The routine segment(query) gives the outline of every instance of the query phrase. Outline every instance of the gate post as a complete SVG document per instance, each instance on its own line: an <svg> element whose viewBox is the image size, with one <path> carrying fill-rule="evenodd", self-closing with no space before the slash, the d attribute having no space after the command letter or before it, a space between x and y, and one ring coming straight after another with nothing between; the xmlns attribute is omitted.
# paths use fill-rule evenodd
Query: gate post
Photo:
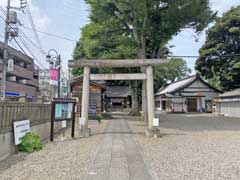
<svg viewBox="0 0 240 180"><path fill-rule="evenodd" d="M155 114L155 110L154 95L154 91L153 74L153 67L151 66L147 66L146 70L147 80L147 95L148 117L148 128L146 130L146 136L148 137L152 137L154 134L153 121Z"/></svg>
<svg viewBox="0 0 240 180"><path fill-rule="evenodd" d="M82 119L83 117L83 125L81 125L80 134L80 136L85 137L89 137L91 135L91 131L89 127L88 129L88 118L89 100L89 91L90 73L90 67L86 66L84 68L83 81L82 94L81 117Z"/></svg>

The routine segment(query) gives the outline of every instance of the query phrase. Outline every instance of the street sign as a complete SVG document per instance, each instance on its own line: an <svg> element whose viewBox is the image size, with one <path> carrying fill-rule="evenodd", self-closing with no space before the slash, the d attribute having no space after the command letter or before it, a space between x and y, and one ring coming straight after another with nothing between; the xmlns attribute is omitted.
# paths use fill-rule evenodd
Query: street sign
<svg viewBox="0 0 240 180"><path fill-rule="evenodd" d="M30 132L30 121L28 120L25 120L21 121L17 121L13 122L14 130L14 135L15 145L19 145L21 143L22 139L25 135L26 133Z"/></svg>
<svg viewBox="0 0 240 180"><path fill-rule="evenodd" d="M159 119L158 118L154 118L153 121L153 125L154 127L158 127L159 125Z"/></svg>

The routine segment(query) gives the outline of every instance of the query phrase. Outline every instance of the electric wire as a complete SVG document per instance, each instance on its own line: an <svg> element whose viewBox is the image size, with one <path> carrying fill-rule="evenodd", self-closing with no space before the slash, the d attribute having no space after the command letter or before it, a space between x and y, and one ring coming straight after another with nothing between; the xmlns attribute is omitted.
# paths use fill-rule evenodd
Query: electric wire
<svg viewBox="0 0 240 180"><path fill-rule="evenodd" d="M27 4L27 7L26 7L30 23L33 30L33 33L35 37L37 42L39 45L40 49L42 49L42 45L40 39L36 30L36 29L32 16L29 4L26 0Z"/></svg>
<svg viewBox="0 0 240 180"><path fill-rule="evenodd" d="M70 38L59 35L54 34L42 31L36 29L36 31L42 34L53 37L64 40L73 42L77 42L77 40L71 39ZM33 29L29 27L23 25L22 28L23 28L33 31Z"/></svg>
<svg viewBox="0 0 240 180"><path fill-rule="evenodd" d="M19 39L23 45L28 51L30 54L34 59L35 60L37 61L40 66L44 69L48 69L39 61L41 60L38 60L38 59L31 50L31 49L26 42L23 37L20 36Z"/></svg>
<svg viewBox="0 0 240 180"><path fill-rule="evenodd" d="M37 61L39 65L45 69L47 69L38 59L30 49L26 42L23 38L22 36L19 36L23 39L21 40L20 40L24 46L35 60ZM46 52L45 52L41 49L34 43L22 32L22 35L23 33L26 39L26 36L28 40L36 47L41 51L42 51L43 54L46 55ZM24 49L20 46L19 42L16 42L18 41L14 38L15 43L16 43L23 53L27 56L28 56ZM10 25L8 26L16 32L16 30ZM4 22L6 22L4 18L1 16L0 17L0 18L4 20Z"/></svg>

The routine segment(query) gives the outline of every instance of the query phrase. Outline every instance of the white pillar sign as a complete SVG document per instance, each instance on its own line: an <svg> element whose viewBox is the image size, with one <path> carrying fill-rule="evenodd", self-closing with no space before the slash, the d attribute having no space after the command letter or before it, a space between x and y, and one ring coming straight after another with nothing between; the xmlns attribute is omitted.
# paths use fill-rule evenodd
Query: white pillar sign
<svg viewBox="0 0 240 180"><path fill-rule="evenodd" d="M85 125L85 118L84 117L80 117L79 120L79 125L80 127L84 125Z"/></svg>
<svg viewBox="0 0 240 180"><path fill-rule="evenodd" d="M14 127L14 133L15 145L19 145L21 143L22 139L25 135L26 133L30 132L30 121L28 120L25 120L21 121L17 121L13 123Z"/></svg>
<svg viewBox="0 0 240 180"><path fill-rule="evenodd" d="M64 121L62 121L62 128L66 128L67 127L67 123L66 120Z"/></svg>
<svg viewBox="0 0 240 180"><path fill-rule="evenodd" d="M159 119L158 118L154 118L153 121L153 125L154 127L158 127L159 125Z"/></svg>

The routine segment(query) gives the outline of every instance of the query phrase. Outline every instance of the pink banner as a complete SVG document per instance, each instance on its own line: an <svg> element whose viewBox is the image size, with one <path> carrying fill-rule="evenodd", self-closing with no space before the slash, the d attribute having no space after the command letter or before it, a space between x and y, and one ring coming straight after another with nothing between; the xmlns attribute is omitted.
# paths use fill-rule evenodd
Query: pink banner
<svg viewBox="0 0 240 180"><path fill-rule="evenodd" d="M53 85L57 85L58 83L58 70L56 69L51 68L50 71L50 84Z"/></svg>

